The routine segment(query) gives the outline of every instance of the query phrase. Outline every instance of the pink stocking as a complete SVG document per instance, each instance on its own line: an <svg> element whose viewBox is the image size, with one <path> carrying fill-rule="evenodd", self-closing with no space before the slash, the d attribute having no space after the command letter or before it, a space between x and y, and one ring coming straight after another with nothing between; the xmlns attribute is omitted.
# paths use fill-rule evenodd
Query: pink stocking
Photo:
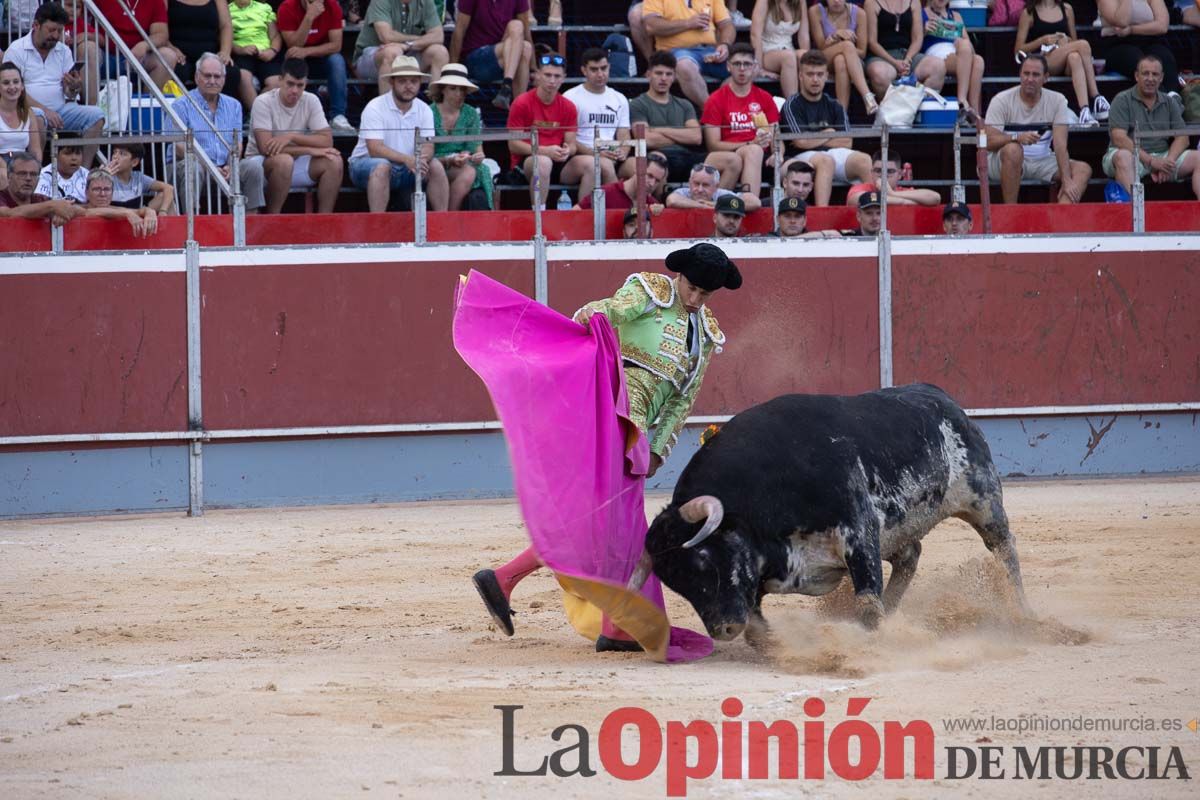
<svg viewBox="0 0 1200 800"><path fill-rule="evenodd" d="M530 546L505 565L494 570L495 575L506 598L510 598L511 594L517 583L542 566L532 546Z"/></svg>

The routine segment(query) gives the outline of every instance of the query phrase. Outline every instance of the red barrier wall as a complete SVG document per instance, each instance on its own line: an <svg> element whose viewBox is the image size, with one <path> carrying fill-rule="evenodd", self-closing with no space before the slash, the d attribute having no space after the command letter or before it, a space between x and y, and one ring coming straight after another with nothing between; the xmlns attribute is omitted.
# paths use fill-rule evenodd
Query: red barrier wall
<svg viewBox="0 0 1200 800"><path fill-rule="evenodd" d="M485 390L455 352L451 340L452 298L458 275L476 268L530 296L534 293L532 264L528 261L491 261L478 264L459 262L282 265L204 269L202 279L203 408L206 427L245 428L491 420L495 416Z"/></svg>
<svg viewBox="0 0 1200 800"><path fill-rule="evenodd" d="M1200 399L1200 261L1194 252L1084 252L1088 242L1057 244L1065 253L987 255L949 251L946 239L919 244L944 254L893 256L895 380L938 382L969 407L1187 401ZM204 422L211 429L477 421L494 417L484 388L453 351L450 334L451 298L457 275L475 267L530 296L534 293L531 259L473 261L482 251L455 261L418 261L420 248L375 263L263 264L263 258L299 258L285 250L225 256L202 271ZM39 274L0 274L0 435L184 429L186 422L185 279L181 272L56 273L52 258ZM754 257L756 245L740 245L737 259L747 279L743 290L716 294L712 305L730 340L709 374L696 414L726 414L787 391L853 393L879 385L876 259L841 256L848 243L826 242L805 249L801 244L771 248L785 257ZM565 313L613 291L631 271L661 269L661 247L653 260L636 260L638 249L624 246L551 248L550 305ZM79 269L78 257L64 259L63 268ZM96 268L113 266L102 256Z"/></svg>
<svg viewBox="0 0 1200 800"><path fill-rule="evenodd" d="M414 216L410 213L371 214L353 213L322 215L247 215L246 235L249 246L293 244L343 244L412 242ZM1088 204L1070 207L1030 204L1006 206L992 205L993 233L1108 233L1132 231L1132 208L1127 204ZM534 233L534 216L530 211L496 211L484 212L429 213L426 237L433 242L529 241ZM187 226L183 217L160 217L160 233L145 239L134 239L126 222L92 219L71 221L66 228L65 241L68 250L147 249L181 249ZM1146 230L1152 232L1180 232L1200 230L1200 203L1165 201L1146 204ZM712 211L668 209L653 221L655 238L693 238L710 236L713 232ZM49 223L35 220L4 220L0 252L46 251L50 249ZM549 241L592 241L591 211L550 211L543 215L543 233ZM889 228L896 235L929 235L942 233L940 208L889 207ZM232 218L226 217L196 217L197 240L204 246L232 246ZM842 207L809 208L809 229L839 229L856 227L855 209ZM747 234L761 235L771 231L772 215L767 208L748 216L743 227ZM606 238L620 240L622 212L608 212ZM981 208L973 206L976 233L982 233Z"/></svg>
<svg viewBox="0 0 1200 800"><path fill-rule="evenodd" d="M715 293L711 306L729 340L725 350L712 363L694 414L702 415L729 414L787 392L861 392L879 386L877 262L870 258L808 259L738 259L738 264L746 282L743 289ZM589 300L607 297L634 271L662 271L661 261L560 261L552 261L549 268L550 305L568 316Z"/></svg>
<svg viewBox="0 0 1200 800"><path fill-rule="evenodd" d="M894 371L897 384L919 380L937 383L968 407L994 407L1188 401L1200 399L1200 259L1192 252L1086 253L960 255L952 258L893 256Z"/></svg>
<svg viewBox="0 0 1200 800"><path fill-rule="evenodd" d="M187 416L185 275L177 273L133 273L0 275L0 435L38 435L60 433L175 431L186 429Z"/></svg>

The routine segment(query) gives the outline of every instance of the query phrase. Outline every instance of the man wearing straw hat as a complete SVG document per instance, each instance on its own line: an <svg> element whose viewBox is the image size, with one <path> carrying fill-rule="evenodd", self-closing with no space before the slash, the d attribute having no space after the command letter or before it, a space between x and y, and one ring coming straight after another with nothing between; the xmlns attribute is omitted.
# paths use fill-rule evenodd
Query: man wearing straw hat
<svg viewBox="0 0 1200 800"><path fill-rule="evenodd" d="M430 76L420 71L416 58L402 55L395 58L383 77L389 78L391 91L368 102L362 114L358 141L349 159L351 181L358 188L367 192L369 211L385 212L392 192L399 191L412 195L418 174L424 184L430 210L445 211L448 205L449 189L447 175L441 163L433 158L434 145L427 141L417 150L414 136L418 130L423 136L434 136L435 127L432 109L418 97L422 79Z"/></svg>

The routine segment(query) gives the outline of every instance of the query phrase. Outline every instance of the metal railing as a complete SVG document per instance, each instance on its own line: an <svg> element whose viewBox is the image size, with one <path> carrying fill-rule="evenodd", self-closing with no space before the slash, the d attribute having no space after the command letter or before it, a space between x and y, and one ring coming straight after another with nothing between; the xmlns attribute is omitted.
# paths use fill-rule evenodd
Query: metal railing
<svg viewBox="0 0 1200 800"><path fill-rule="evenodd" d="M134 134L160 134L185 131L189 129L174 107L177 98L164 93L161 87L169 80L182 90L183 83L168 65L163 52L137 20L126 0L118 0L131 25L146 46L145 63L138 57L92 0L67 0L68 12L74 12L75 24L68 26L76 59L83 62L84 82L83 94L88 103L102 105L106 114L105 128L111 133L127 131ZM151 177L175 184L182 204L197 213L203 203L208 214L218 210L223 200L233 211L235 243L245 243L244 203L239 184L240 130L218 131L191 96L185 92L181 97L195 108L205 125L192 131L217 137L230 153L228 180L203 147L193 147L192 154L196 163L190 180L181 177L177 149L164 140L156 142L160 150L147 160ZM166 77L161 84L153 78L152 71Z"/></svg>
<svg viewBox="0 0 1200 800"><path fill-rule="evenodd" d="M195 145L193 132L186 130L180 134L134 134L117 137L84 137L63 139L55 135L50 138L50 198L57 199L60 195L57 152L64 147L93 147L106 151L110 160L112 150L123 145L134 144L178 148L182 148L183 155L182 162L185 175L194 176L198 169L197 165L199 150ZM65 227L51 225L51 253L63 253L65 248ZM179 212L187 217L187 240L193 240L195 211L194 204L179 205ZM147 174L138 169L133 175L142 174ZM144 194L141 199L144 205ZM170 214L169 208L165 213Z"/></svg>

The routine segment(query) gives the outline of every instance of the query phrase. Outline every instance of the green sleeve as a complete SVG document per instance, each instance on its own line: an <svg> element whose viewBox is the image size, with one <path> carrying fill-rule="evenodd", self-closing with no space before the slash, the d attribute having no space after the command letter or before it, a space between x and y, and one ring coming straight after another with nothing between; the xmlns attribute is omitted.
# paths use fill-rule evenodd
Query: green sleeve
<svg viewBox="0 0 1200 800"><path fill-rule="evenodd" d="M650 445L651 452L657 454L665 461L676 443L679 433L691 411L701 386L709 362L712 356L711 351L708 356L702 358L698 373L690 382L685 393L675 393L665 402L655 425L655 432Z"/></svg>
<svg viewBox="0 0 1200 800"><path fill-rule="evenodd" d="M636 279L631 279L610 298L589 303L584 306L605 315L613 326L629 322L643 315L652 303L645 290Z"/></svg>
<svg viewBox="0 0 1200 800"><path fill-rule="evenodd" d="M1109 124L1110 128L1117 128L1125 131L1132 137L1128 99L1128 95L1122 92L1114 100L1110 112Z"/></svg>
<svg viewBox="0 0 1200 800"><path fill-rule="evenodd" d="M421 23L421 29L420 34L423 35L428 32L441 25L442 21L433 0L428 0L424 8L424 14Z"/></svg>

